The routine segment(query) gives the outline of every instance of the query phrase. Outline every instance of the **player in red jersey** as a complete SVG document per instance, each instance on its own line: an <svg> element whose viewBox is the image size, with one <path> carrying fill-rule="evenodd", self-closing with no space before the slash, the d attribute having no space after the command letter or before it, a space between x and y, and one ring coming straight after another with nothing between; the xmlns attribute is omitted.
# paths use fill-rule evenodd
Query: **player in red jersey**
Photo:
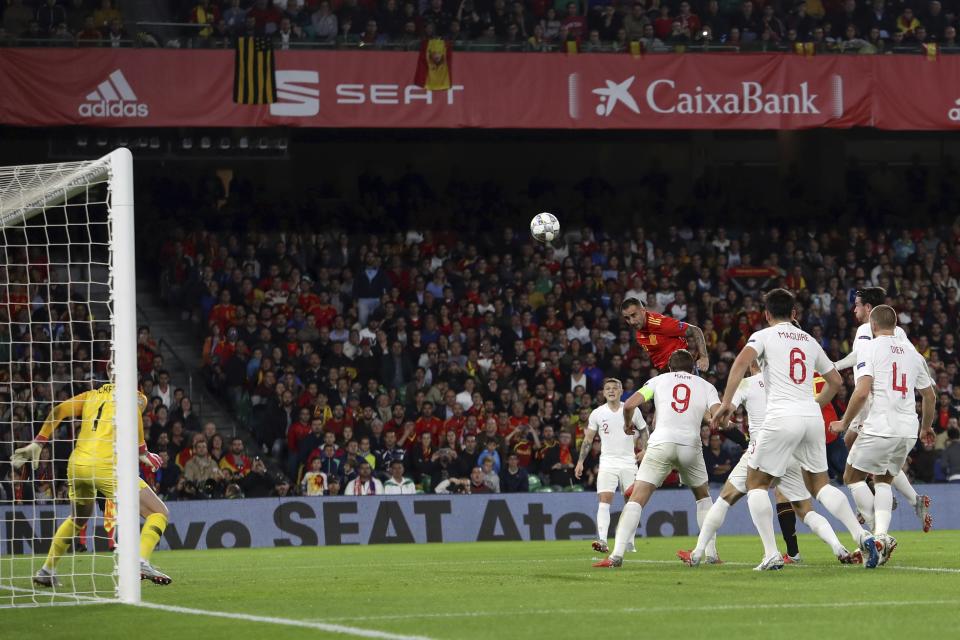
<svg viewBox="0 0 960 640"><path fill-rule="evenodd" d="M709 358L703 333L700 328L668 316L646 310L642 302L635 298L626 298L621 305L621 314L626 323L636 331L636 340L650 355L653 365L659 370L665 370L670 357L677 349L687 349L692 346L697 355L696 366L699 371L704 372L709 368Z"/></svg>

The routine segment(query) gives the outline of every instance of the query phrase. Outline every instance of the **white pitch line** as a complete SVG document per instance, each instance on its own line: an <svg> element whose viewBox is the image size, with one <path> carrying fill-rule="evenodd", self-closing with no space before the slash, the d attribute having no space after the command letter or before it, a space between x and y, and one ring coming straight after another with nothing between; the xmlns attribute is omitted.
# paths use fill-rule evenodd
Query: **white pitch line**
<svg viewBox="0 0 960 640"><path fill-rule="evenodd" d="M433 640L425 636L417 636L400 634L316 621L311 621L265 616L198 609L146 602L142 602L134 606L164 611L252 622L311 629L351 636L384 640Z"/></svg>
<svg viewBox="0 0 960 640"><path fill-rule="evenodd" d="M633 607L614 609L533 609L509 611L500 610L496 611L441 612L414 614L396 614L377 616L369 616L333 619L351 622L424 619L500 617L539 615L579 615L587 613L606 614L660 613L673 612L716 612L761 609L809 609L887 606L925 606L958 605L960 600L916 600L912 601L874 601L852 602L739 604L695 606L643 607Z"/></svg>

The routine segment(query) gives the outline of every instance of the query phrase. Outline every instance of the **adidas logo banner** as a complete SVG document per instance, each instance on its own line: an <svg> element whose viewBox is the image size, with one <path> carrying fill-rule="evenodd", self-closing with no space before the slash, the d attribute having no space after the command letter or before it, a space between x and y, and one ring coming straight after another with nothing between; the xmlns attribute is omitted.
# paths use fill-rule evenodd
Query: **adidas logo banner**
<svg viewBox="0 0 960 640"><path fill-rule="evenodd" d="M149 114L148 104L138 102L137 96L126 79L122 71L118 69L109 74L108 78L99 84L95 90L87 94L84 102L79 106L78 111L82 117L93 118L115 118L119 117L134 118L146 118Z"/></svg>

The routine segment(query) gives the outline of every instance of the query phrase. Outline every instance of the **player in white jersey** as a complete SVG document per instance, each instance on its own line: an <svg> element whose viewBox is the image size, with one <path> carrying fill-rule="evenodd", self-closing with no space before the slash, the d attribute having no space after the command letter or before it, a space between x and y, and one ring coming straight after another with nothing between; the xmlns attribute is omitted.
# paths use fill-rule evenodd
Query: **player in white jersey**
<svg viewBox="0 0 960 640"><path fill-rule="evenodd" d="M887 292L881 287L867 287L856 292L854 314L860 325L857 330L851 353L836 363L837 369L841 371L854 366L857 362L858 353L873 339L873 333L869 319L872 311L875 307L884 304ZM913 508L922 524L923 532L931 530L933 518L929 511L931 502L929 496L918 494L904 472L900 470L895 476L892 484ZM852 417L851 428L846 431L844 440L848 450L852 449L869 410L869 399L860 414ZM894 337L904 341L908 340L906 332L898 325L894 330ZM873 522L868 520L868 528L873 528Z"/></svg>
<svg viewBox="0 0 960 640"><path fill-rule="evenodd" d="M874 533L882 555L880 564L884 564L897 545L889 533L893 499L891 481L902 469L909 453L917 441L919 423L916 415L915 392L919 391L922 398L922 435L934 435L931 426L935 415L936 395L925 361L911 343L895 335L897 318L894 309L886 305L878 305L869 314L874 338L857 352L857 363L855 367L856 386L843 419L830 426L845 430L854 419L862 416L861 410L869 401L869 409L860 434L849 455L844 477L862 514L875 521ZM873 474L876 496L872 494L865 481L868 474Z"/></svg>
<svg viewBox="0 0 960 640"><path fill-rule="evenodd" d="M860 551L853 555L841 544L827 519L813 510L810 494L805 485L799 465L793 461L777 484L778 502L787 501L801 520L828 545L841 563L850 564L858 562ZM709 542L715 535L724 522L728 509L739 501L747 492L746 485L749 455L744 454L730 474L722 489L718 500L713 503L702 524L696 547L690 551L681 550L676 554L688 566L696 567L701 563ZM754 360L751 364L751 376L743 379L734 395L732 402L735 407L743 405L747 411L751 438L760 437L766 413L767 395L758 364Z"/></svg>
<svg viewBox="0 0 960 640"><path fill-rule="evenodd" d="M693 491L697 506L697 521L700 526L711 506L708 485L708 477L703 457L700 428L705 416L709 417L719 406L719 397L715 387L703 379L693 374L694 358L688 350L678 349L668 359L669 372L654 377L624 403L625 420L632 420L632 415L643 402L653 399L656 407L656 426L648 440L629 500L623 509L617 529L614 549L609 557L593 565L595 567L618 567L622 565L623 554L629 542L633 540L641 518L642 510L652 495L674 468L679 469L681 481ZM707 550L708 559L715 562L719 560L712 540Z"/></svg>
<svg viewBox="0 0 960 640"><path fill-rule="evenodd" d="M752 440L749 452L746 485L750 513L764 546L764 558L755 570L774 570L783 568L783 560L777 549L773 525L773 509L767 492L775 479L782 478L794 460L799 464L808 491L846 526L863 551L865 564L874 568L879 559L873 536L862 528L843 492L829 484L824 428L821 407L832 399L842 384L840 376L822 348L809 334L791 324L796 314L794 295L785 289L774 289L766 295L765 317L769 326L753 334L736 359L730 371L721 407L713 416L713 426L725 424L734 412L733 398L752 361L756 358L760 363L767 394L766 414L761 434ZM820 371L826 381L820 395L814 396L814 371Z"/></svg>
<svg viewBox="0 0 960 640"><path fill-rule="evenodd" d="M603 393L606 403L593 410L589 418L574 475L579 479L583 473L583 464L598 433L601 441L601 450L598 473L596 481L598 500L597 527L598 535L593 544L593 550L603 553L608 553L607 539L610 520L610 510L617 487L623 492L633 485L637 470L637 461L642 455L648 432L646 424L639 410L633 413L632 423L635 428L635 433L627 433L624 427L623 405L620 400L623 390L621 381L615 378L606 378L603 383ZM627 550L636 551L631 540ZM640 448L637 452L638 439Z"/></svg>

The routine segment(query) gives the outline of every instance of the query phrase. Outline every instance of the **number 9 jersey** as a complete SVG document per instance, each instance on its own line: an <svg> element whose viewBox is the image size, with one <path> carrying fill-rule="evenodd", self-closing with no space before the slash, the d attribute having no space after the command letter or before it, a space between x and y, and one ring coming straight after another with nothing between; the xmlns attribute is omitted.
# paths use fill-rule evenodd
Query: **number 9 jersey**
<svg viewBox="0 0 960 640"><path fill-rule="evenodd" d="M650 379L641 390L647 398L652 391L655 407L655 428L648 441L648 447L653 444L664 442L690 446L701 447L700 428L705 413L712 407L720 403L718 392L714 386L699 376L684 372L671 372L662 374Z"/></svg>
<svg viewBox="0 0 960 640"><path fill-rule="evenodd" d="M788 417L822 417L821 410L815 399L814 386L814 371L825 374L836 368L823 349L811 335L787 322L783 322L753 333L745 345L755 351L762 371L764 385L767 391L766 420Z"/></svg>

